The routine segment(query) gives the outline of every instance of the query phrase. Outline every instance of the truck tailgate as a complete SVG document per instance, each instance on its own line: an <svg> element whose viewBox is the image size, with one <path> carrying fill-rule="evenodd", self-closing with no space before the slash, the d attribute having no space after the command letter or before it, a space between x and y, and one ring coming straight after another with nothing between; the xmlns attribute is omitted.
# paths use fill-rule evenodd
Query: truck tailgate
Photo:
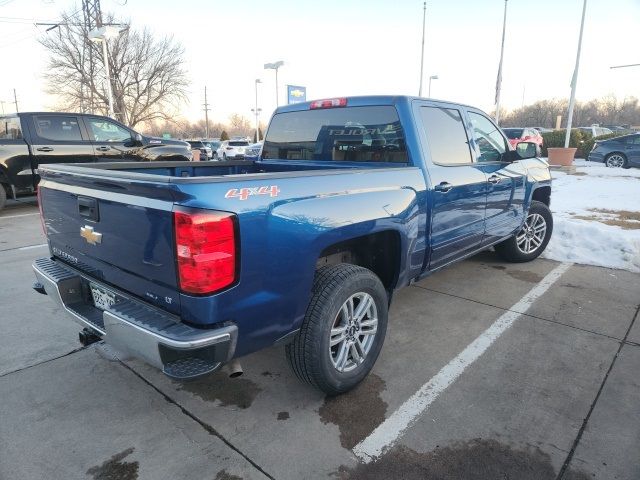
<svg viewBox="0 0 640 480"><path fill-rule="evenodd" d="M117 287L175 314L180 314L180 304L177 285L172 213L173 199L168 184L138 185L122 182L91 181L87 179L65 183L63 179L43 179L40 185L39 193L44 224L53 256L103 282Z"/></svg>

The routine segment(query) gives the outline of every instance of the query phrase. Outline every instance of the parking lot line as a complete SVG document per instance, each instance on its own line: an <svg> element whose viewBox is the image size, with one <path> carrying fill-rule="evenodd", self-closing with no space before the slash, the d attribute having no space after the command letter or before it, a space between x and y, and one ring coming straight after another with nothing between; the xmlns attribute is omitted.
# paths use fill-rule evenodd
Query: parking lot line
<svg viewBox="0 0 640 480"><path fill-rule="evenodd" d="M21 214L5 216L0 216L0 220L5 219L10 219L14 218L30 216L39 215L39 213L29 213L27 214Z"/></svg>
<svg viewBox="0 0 640 480"><path fill-rule="evenodd" d="M499 338L511 325L571 267L572 263L561 263L549 273L534 287L443 368L406 401L368 436L353 448L353 453L362 461L367 463L377 458L401 436L411 425L429 406L445 390Z"/></svg>

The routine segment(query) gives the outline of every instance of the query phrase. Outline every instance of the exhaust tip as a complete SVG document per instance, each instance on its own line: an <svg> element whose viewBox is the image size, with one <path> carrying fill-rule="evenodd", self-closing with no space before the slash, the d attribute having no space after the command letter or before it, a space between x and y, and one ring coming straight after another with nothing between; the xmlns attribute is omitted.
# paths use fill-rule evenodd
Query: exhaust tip
<svg viewBox="0 0 640 480"><path fill-rule="evenodd" d="M240 363L238 360L233 360L227 365L228 369L228 374L229 378L236 378L242 376L244 372Z"/></svg>

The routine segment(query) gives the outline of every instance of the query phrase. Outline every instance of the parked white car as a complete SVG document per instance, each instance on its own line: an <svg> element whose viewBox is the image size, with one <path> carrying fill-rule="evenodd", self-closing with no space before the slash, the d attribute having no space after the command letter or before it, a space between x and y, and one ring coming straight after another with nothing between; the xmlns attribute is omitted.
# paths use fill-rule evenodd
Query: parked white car
<svg viewBox="0 0 640 480"><path fill-rule="evenodd" d="M224 140L221 144L217 151L217 157L219 160L236 159L242 159L245 157L246 149L249 145L249 142L245 140Z"/></svg>

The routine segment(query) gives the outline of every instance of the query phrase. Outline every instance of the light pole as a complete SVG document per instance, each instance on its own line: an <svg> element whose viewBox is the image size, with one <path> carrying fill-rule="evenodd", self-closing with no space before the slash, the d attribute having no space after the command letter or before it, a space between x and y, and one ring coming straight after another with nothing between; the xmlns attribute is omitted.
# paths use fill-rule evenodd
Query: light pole
<svg viewBox="0 0 640 480"><path fill-rule="evenodd" d="M582 41L584 24L587 4L587 0L584 0L578 46L575 66L571 84L571 93L568 110L567 126L564 145L564 148L568 148L570 143L570 136L572 124L572 120L575 101L575 96L578 77Z"/></svg>
<svg viewBox="0 0 640 480"><path fill-rule="evenodd" d="M422 35L421 54L420 73L419 92L418 96L421 97L422 95L423 76L424 54L425 33L426 13L426 0L423 4L423 16Z"/></svg>
<svg viewBox="0 0 640 480"><path fill-rule="evenodd" d="M260 141L259 128L259 116L261 109L258 108L258 84L263 82L259 79L255 79L255 109L253 110L255 114L255 123L256 139L256 143Z"/></svg>
<svg viewBox="0 0 640 480"><path fill-rule="evenodd" d="M508 0L505 0L504 12L502 37L500 58L497 78L496 87L496 95L495 99L496 109L495 119L497 124L499 125L500 115L500 97L501 93L502 71L504 51L505 38L506 28L507 8L507 4Z"/></svg>
<svg viewBox="0 0 640 480"><path fill-rule="evenodd" d="M105 72L108 103L108 117L115 118L113 102L113 96L109 62L108 57L108 49L107 40L110 38L116 38L120 33L120 29L109 25L91 30L88 35L91 41L102 42L102 46Z"/></svg>
<svg viewBox="0 0 640 480"><path fill-rule="evenodd" d="M439 78L438 75L432 75L429 77L428 94L429 99L431 96L431 84L432 80L436 80Z"/></svg>
<svg viewBox="0 0 640 480"><path fill-rule="evenodd" d="M276 100L276 107L280 106L279 105L278 84L278 69L284 65L284 61L276 61L278 62L264 64L264 69L271 69L275 70L275 80Z"/></svg>

